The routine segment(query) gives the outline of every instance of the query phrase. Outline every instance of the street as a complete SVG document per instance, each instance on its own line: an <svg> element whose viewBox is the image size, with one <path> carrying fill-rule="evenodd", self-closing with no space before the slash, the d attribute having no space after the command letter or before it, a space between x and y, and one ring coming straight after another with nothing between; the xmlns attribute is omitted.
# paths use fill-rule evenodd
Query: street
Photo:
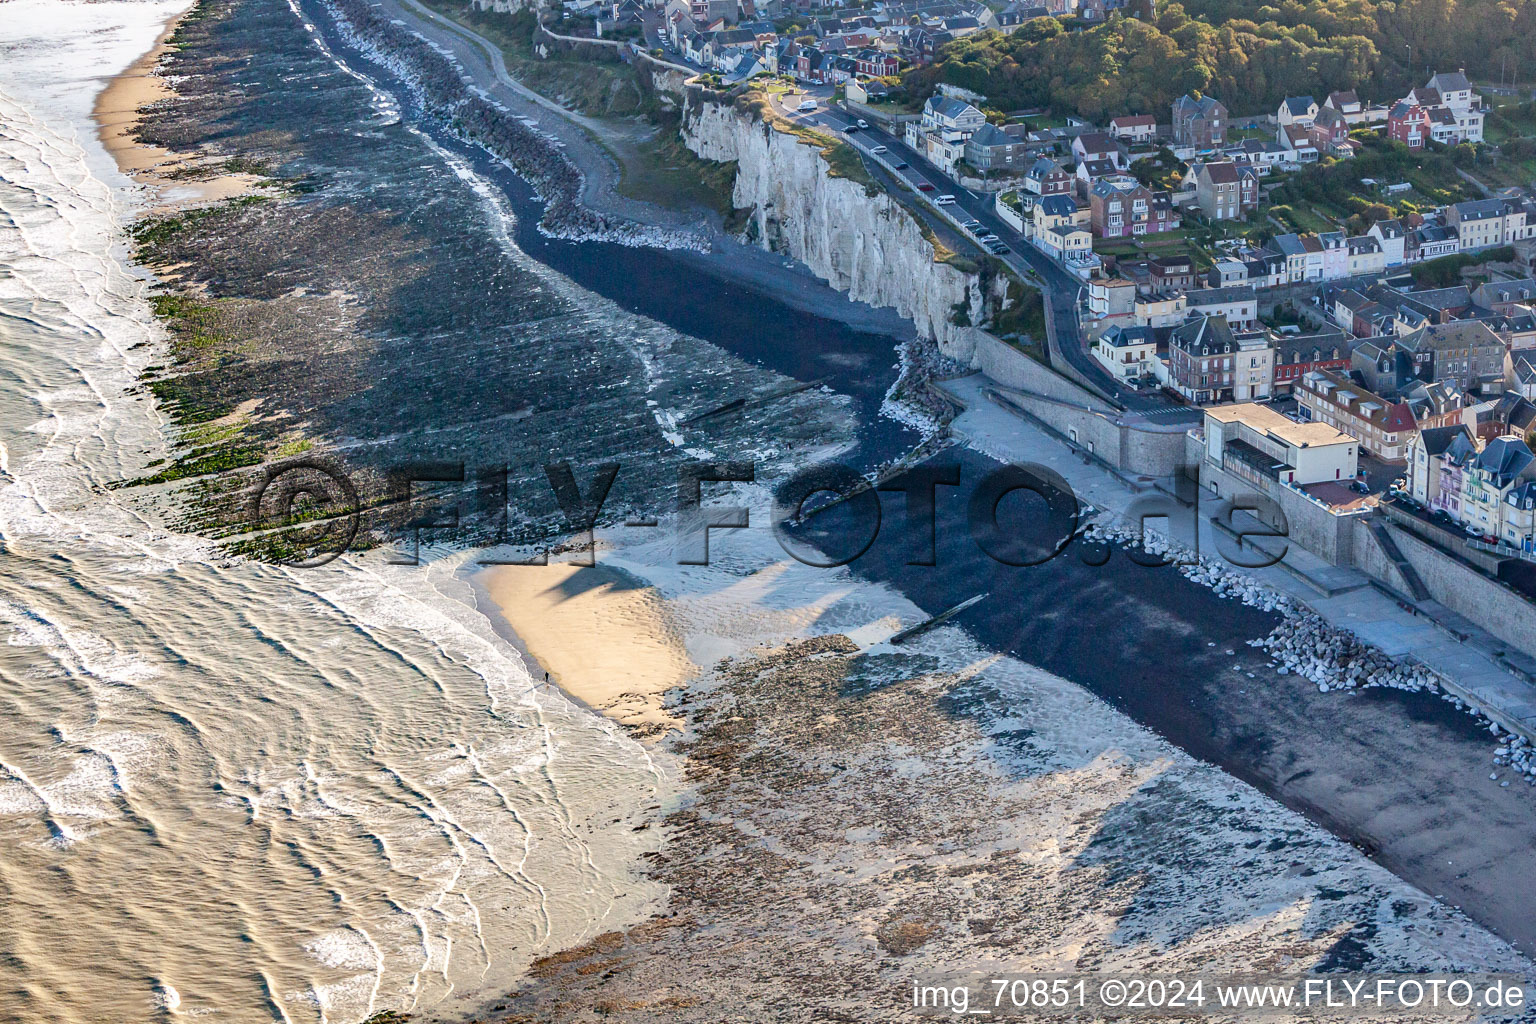
<svg viewBox="0 0 1536 1024"><path fill-rule="evenodd" d="M1124 407L1160 424L1200 421L1199 410L1176 403L1159 391L1135 391L1119 383L1090 355L1076 315L1085 283L1025 240L996 213L992 194L979 195L959 186L899 138L877 127L849 129L859 119L845 111L830 107L831 88L820 87L793 94L776 94L771 98L776 112L784 118L835 130L867 158L875 147L884 147L887 161L908 166L898 172L917 196L938 211L933 199L940 195L954 195L955 203L948 208L953 215L959 209L976 222L1007 244L1011 251L998 257L1023 280L1047 292L1046 313L1051 318L1057 345L1051 350ZM817 100L817 110L803 113L795 108L806 94ZM986 252L972 237L968 240L981 253Z"/></svg>

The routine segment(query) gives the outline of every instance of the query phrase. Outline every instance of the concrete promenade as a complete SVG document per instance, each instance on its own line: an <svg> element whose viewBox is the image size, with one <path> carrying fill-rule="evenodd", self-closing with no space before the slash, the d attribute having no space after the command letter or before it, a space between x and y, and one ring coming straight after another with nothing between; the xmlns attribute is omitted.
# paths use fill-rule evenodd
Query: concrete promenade
<svg viewBox="0 0 1536 1024"><path fill-rule="evenodd" d="M1507 649L1508 645L1433 602L1414 603L1406 596L1385 594L1364 572L1349 566L1334 566L1291 542L1280 564L1243 572L1389 654L1418 661L1436 673L1449 691L1477 707L1502 727L1536 739L1536 686L1515 673L1536 670L1536 663ZM1080 499L1116 517L1126 514L1135 498L1153 491L1152 481L1124 478L1040 425L990 400L983 392L994 385L979 373L939 385L966 409L951 425L961 441L1002 461L1039 463L1057 472L1071 484ZM1152 524L1188 548L1219 557L1220 545L1230 549L1235 543L1204 513Z"/></svg>

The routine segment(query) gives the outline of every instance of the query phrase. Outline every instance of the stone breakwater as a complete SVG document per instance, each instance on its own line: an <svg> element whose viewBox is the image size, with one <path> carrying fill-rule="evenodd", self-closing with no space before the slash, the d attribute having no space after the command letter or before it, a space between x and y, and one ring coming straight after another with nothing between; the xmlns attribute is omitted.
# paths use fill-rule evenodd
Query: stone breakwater
<svg viewBox="0 0 1536 1024"><path fill-rule="evenodd" d="M360 52L397 76L406 85L417 108L462 141L477 146L492 155L529 183L546 207L538 228L545 236L565 239L603 241L632 246L708 250L708 240L693 232L658 228L591 209L580 201L586 176L553 139L537 128L537 121L519 116L465 84L463 69L452 54L363 0L322 0L343 37Z"/></svg>
<svg viewBox="0 0 1536 1024"><path fill-rule="evenodd" d="M1416 661L1392 656L1348 631L1334 626L1321 617L1247 575L1207 556L1196 558L1193 552L1154 532L1144 533L1115 523L1092 524L1084 532L1084 540L1140 548L1152 555L1183 560L1179 570L1186 578L1226 598L1242 601L1245 605L1282 614L1282 621L1266 636L1248 642L1269 655L1271 668L1280 676L1295 675L1315 685L1323 693L1380 687L1408 692L1439 692L1440 698L1477 719L1497 738L1502 728L1454 694L1443 689L1437 673ZM1536 751L1523 736L1510 735L1494 754L1494 766L1508 769L1536 788ZM1489 777L1507 787L1511 782L1495 772Z"/></svg>
<svg viewBox="0 0 1536 1024"><path fill-rule="evenodd" d="M942 354L931 341L912 340L898 345L898 376L886 393L881 408L881 414L929 436L944 432L958 411L956 404L933 386L934 381L970 372L965 364Z"/></svg>

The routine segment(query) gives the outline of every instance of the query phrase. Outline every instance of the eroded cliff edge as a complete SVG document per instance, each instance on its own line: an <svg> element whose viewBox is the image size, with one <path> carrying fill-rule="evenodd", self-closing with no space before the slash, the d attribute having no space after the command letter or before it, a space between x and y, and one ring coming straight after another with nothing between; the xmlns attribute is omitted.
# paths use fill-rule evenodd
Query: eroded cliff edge
<svg viewBox="0 0 1536 1024"><path fill-rule="evenodd" d="M733 200L735 207L750 212L744 239L795 258L852 300L893 308L914 322L919 336L936 341L944 354L966 361L971 359L971 327L989 323L1010 300L1009 280L992 262L972 261L945 252L916 217L885 191L838 172L826 155L827 144L840 145L833 137L781 121L745 96L730 104L696 91L690 93L680 131L687 147L703 159L737 163Z"/></svg>

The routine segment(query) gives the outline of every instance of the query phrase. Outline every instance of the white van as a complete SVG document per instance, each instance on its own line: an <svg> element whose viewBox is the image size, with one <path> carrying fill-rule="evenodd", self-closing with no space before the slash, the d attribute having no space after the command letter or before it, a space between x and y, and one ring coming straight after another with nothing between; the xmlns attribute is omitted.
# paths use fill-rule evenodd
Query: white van
<svg viewBox="0 0 1536 1024"><path fill-rule="evenodd" d="M800 103L797 109L801 112L809 112L817 109L817 104L814 99L808 98Z"/></svg>
<svg viewBox="0 0 1536 1024"><path fill-rule="evenodd" d="M945 194L937 197L935 201L936 205L950 205L956 203L956 197L951 194Z"/></svg>

